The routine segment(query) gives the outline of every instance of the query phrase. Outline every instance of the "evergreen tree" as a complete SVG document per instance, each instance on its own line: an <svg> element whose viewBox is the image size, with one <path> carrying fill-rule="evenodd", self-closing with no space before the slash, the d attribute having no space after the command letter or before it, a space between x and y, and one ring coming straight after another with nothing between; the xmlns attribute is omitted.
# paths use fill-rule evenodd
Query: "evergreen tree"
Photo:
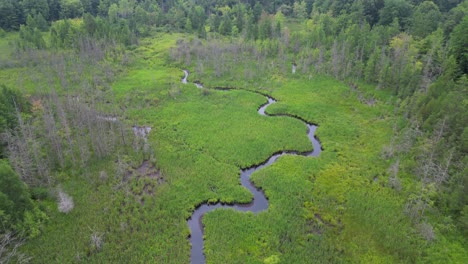
<svg viewBox="0 0 468 264"><path fill-rule="evenodd" d="M98 13L98 8L100 1L98 0L80 0L82 4L83 8L83 12L91 14L94 16L96 16Z"/></svg>
<svg viewBox="0 0 468 264"><path fill-rule="evenodd" d="M82 4L80 0L62 0L61 3L61 8L60 17L63 18L72 18L81 17L83 13L84 10Z"/></svg>
<svg viewBox="0 0 468 264"><path fill-rule="evenodd" d="M242 32L244 28L244 23L245 25L244 18L245 12L246 12L244 7L245 6L237 4L239 5L234 6L233 11L235 15L235 21L234 23L238 30L238 32Z"/></svg>
<svg viewBox="0 0 468 264"><path fill-rule="evenodd" d="M197 5L192 9L189 11L191 11L188 15L189 18L191 22L193 30L194 29L198 29L203 26L203 28L206 20L206 16L204 10L201 6Z"/></svg>
<svg viewBox="0 0 468 264"><path fill-rule="evenodd" d="M207 34L206 31L205 26L203 25L199 27L197 33L198 33L198 37L204 39L205 39Z"/></svg>
<svg viewBox="0 0 468 264"><path fill-rule="evenodd" d="M364 14L368 23L372 26L378 23L380 16L379 14L384 5L384 0L362 0L356 2L361 2L364 9Z"/></svg>
<svg viewBox="0 0 468 264"><path fill-rule="evenodd" d="M230 35L232 31L232 23L230 18L229 15L225 14L227 15L223 15L222 20L219 26L218 32L223 35Z"/></svg>
<svg viewBox="0 0 468 264"><path fill-rule="evenodd" d="M272 37L273 30L272 29L272 21L269 15L265 13L263 13L259 22L259 26L258 24L259 30L259 37L261 40L268 39Z"/></svg>
<svg viewBox="0 0 468 264"><path fill-rule="evenodd" d="M307 18L307 12L306 3L303 1L296 1L295 3L294 1L293 12L295 17L299 19L303 19Z"/></svg>
<svg viewBox="0 0 468 264"><path fill-rule="evenodd" d="M97 30L97 26L96 22L94 18L91 14L87 13L85 13L83 17L83 25L85 32L91 36L94 36Z"/></svg>
<svg viewBox="0 0 468 264"><path fill-rule="evenodd" d="M42 36L42 35L41 31L37 28L33 28L26 25L21 25L20 28L20 32L19 36L20 36L19 46L24 50L28 48L33 48L42 49L46 48L46 44Z"/></svg>
<svg viewBox="0 0 468 264"><path fill-rule="evenodd" d="M17 113L30 113L30 105L29 101L18 92L8 88L4 85L0 85L0 134L4 133L7 130L11 130L15 129L18 124ZM0 146L0 159L5 157L4 147L3 142Z"/></svg>
<svg viewBox="0 0 468 264"><path fill-rule="evenodd" d="M31 210L33 206L27 187L20 179L5 160L0 160L0 233L3 233L10 229L14 229L23 220L25 212Z"/></svg>
<svg viewBox="0 0 468 264"><path fill-rule="evenodd" d="M49 21L55 21L59 19L60 19L61 7L61 0L48 0L49 10Z"/></svg>
<svg viewBox="0 0 468 264"><path fill-rule="evenodd" d="M219 30L221 22L221 18L220 16L216 14L212 14L211 18L210 29L211 32L215 32Z"/></svg>
<svg viewBox="0 0 468 264"><path fill-rule="evenodd" d="M110 6L107 13L108 18L110 23L114 24L115 22L116 24L119 19L118 16L118 8L117 4L113 3L115 4L110 5Z"/></svg>
<svg viewBox="0 0 468 264"><path fill-rule="evenodd" d="M408 23L413 9L410 3L405 0L385 0L384 6L380 11L380 18L379 23L382 25L389 25L395 20L393 19L398 19L401 31L407 29Z"/></svg>
<svg viewBox="0 0 468 264"><path fill-rule="evenodd" d="M19 26L22 21L22 9L18 2L14 0L0 0L0 28L2 28L5 30L15 30L19 29Z"/></svg>
<svg viewBox="0 0 468 264"><path fill-rule="evenodd" d="M44 18L40 12L39 14L31 16L32 15L28 15L28 16L26 19L26 25L27 25L32 28L36 28L44 32L48 30L48 26L47 22Z"/></svg>
<svg viewBox="0 0 468 264"><path fill-rule="evenodd" d="M263 10L262 5L258 2L256 2L253 8L253 22L256 23L259 21L261 15Z"/></svg>
<svg viewBox="0 0 468 264"><path fill-rule="evenodd" d="M450 44L450 48L451 52L455 57L460 69L463 74L468 74L468 20L468 16L465 16L463 20L460 24L455 27L451 35Z"/></svg>
<svg viewBox="0 0 468 264"><path fill-rule="evenodd" d="M191 33L193 29L191 21L188 17L186 20L186 22L184 27L186 31L187 32Z"/></svg>
<svg viewBox="0 0 468 264"><path fill-rule="evenodd" d="M22 0L22 2L21 2L24 14L24 17L27 17L29 15L33 15L37 13L40 13L46 20L49 19L49 6L47 0Z"/></svg>
<svg viewBox="0 0 468 264"><path fill-rule="evenodd" d="M424 1L418 6L415 11L411 20L412 21L411 26L411 32L414 36L418 37L423 38L427 36L432 32L437 29L438 25L441 20L441 14L438 7L431 1Z"/></svg>

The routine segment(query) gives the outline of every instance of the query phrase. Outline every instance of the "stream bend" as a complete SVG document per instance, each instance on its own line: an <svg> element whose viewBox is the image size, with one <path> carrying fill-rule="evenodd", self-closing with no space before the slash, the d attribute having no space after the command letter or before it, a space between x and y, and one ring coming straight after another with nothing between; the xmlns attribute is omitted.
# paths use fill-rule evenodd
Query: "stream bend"
<svg viewBox="0 0 468 264"><path fill-rule="evenodd" d="M297 155L314 157L319 155L322 150L320 143L314 136L317 126L306 121L299 117L284 114L278 115L269 115L265 113L266 108L270 105L275 103L277 101L271 97L263 95L269 100L258 108L258 112L260 115L267 116L286 116L297 119L304 123L308 129L307 135L313 146L313 151L308 152L288 151L282 151L275 153L266 160L258 165L240 169L240 177L241 185L248 189L253 194L254 198L250 203L244 204L237 203L231 204L223 204L219 202L215 204L204 203L197 207L187 222L191 232L190 241L192 246L191 251L191 264L199 264L206 263L206 259L204 253L203 228L202 219L205 214L218 208L231 208L238 211L245 212L253 212L254 214L268 209L269 204L264 192L255 186L250 180L252 173L263 168L271 165L280 157L286 155ZM183 70L184 74L182 81L185 85L189 74L188 70ZM231 89L222 89L226 91Z"/></svg>

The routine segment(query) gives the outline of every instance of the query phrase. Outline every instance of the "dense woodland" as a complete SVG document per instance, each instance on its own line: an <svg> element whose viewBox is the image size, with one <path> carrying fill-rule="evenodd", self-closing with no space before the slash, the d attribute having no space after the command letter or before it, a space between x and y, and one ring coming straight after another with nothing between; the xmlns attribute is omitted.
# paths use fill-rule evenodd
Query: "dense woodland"
<svg viewBox="0 0 468 264"><path fill-rule="evenodd" d="M272 153L286 147L303 148L290 133L300 130L299 125L285 122L290 131L274 128L286 141L256 148L239 143L246 151L229 152L230 144L243 141L242 132L231 134L216 122L224 115L233 116L233 127L243 128L242 121L272 130L275 124L257 122L243 110L261 105L263 99L242 90L248 90L285 98L272 112L294 114L319 125L319 136L324 148L324 157L310 164L285 158L283 163L253 177L274 204L268 217L236 214L228 211L215 212L206 216L206 253L208 262L249 263L396 263L466 263L468 256L468 0L302 0L245 1L223 0L0 0L0 263L125 262L185 263L189 261L189 241L185 221L196 206L204 201L245 202L251 198L238 186L237 169L261 162ZM206 84L199 94L186 90L180 85L181 69L190 68L192 76ZM276 175L291 175L299 187L291 192L300 194L297 200L281 196L283 183L271 180ZM223 222L242 229L246 218L253 222L250 232L234 234L239 240L225 242ZM143 160L150 161L157 180L137 175ZM281 140L254 129L247 134L272 142ZM218 86L240 88L231 94L220 94L208 88ZM135 126L153 126L148 138L135 133ZM60 239L72 242L74 249L61 252ZM210 120L198 113L207 109L220 113ZM213 126L212 131L198 126L203 120ZM279 209L296 208L297 212L286 215ZM215 100L219 106L208 106L208 98ZM297 73L291 76L291 64L297 65ZM78 209L80 203L89 203L86 209ZM323 95L323 104L312 96ZM265 223L276 227L265 231ZM323 107L314 109L312 102Z"/></svg>

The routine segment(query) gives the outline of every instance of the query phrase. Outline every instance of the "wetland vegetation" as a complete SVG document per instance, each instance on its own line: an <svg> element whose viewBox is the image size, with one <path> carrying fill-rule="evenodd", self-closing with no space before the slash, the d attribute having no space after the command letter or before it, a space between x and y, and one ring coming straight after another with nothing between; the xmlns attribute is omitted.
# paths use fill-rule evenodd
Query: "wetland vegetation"
<svg viewBox="0 0 468 264"><path fill-rule="evenodd" d="M466 263L468 219L468 118L467 91L468 1L365 0L239 1L27 0L0 0L0 244L0 263L189 263L191 259L191 230L186 222L208 204L223 207L202 215L203 244L202 263L358 263ZM306 153L320 149L310 144L314 134L324 151L314 158L298 155L283 155L247 176L269 206L260 211L234 210L252 202L254 193L239 180L245 173L280 152Z"/></svg>

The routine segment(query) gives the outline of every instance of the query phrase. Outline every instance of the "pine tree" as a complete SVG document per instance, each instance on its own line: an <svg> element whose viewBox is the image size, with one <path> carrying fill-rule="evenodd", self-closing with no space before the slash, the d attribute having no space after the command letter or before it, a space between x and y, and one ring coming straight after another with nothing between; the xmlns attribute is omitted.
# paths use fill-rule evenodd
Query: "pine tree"
<svg viewBox="0 0 468 264"><path fill-rule="evenodd" d="M21 22L22 13L22 9L18 2L14 0L1 0L0 3L0 28L2 28L5 30L15 30L19 29L19 26L22 21Z"/></svg>
<svg viewBox="0 0 468 264"><path fill-rule="evenodd" d="M423 38L427 36L432 32L437 29L439 23L442 17L438 7L434 3L430 1L425 1L418 5L412 17L411 22L411 32L415 37Z"/></svg>
<svg viewBox="0 0 468 264"><path fill-rule="evenodd" d="M465 16L463 20L460 24L455 27L451 35L450 44L450 51L455 57L462 73L468 74L468 44L467 46L468 40L468 16Z"/></svg>
<svg viewBox="0 0 468 264"><path fill-rule="evenodd" d="M28 15L32 15L40 13L46 20L49 19L49 6L47 0L22 0L22 2L21 2L24 14L24 17L27 17Z"/></svg>

